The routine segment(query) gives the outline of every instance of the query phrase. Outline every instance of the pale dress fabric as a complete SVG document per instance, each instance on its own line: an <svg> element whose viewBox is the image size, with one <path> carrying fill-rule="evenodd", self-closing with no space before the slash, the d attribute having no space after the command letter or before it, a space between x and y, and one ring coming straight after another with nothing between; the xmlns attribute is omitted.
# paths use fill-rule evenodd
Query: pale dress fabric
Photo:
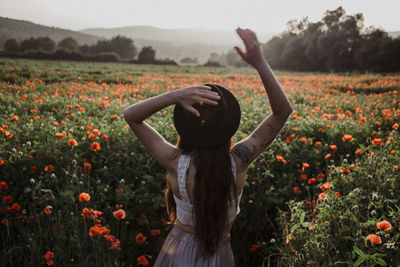
<svg viewBox="0 0 400 267"><path fill-rule="evenodd" d="M200 252L197 237L193 234L184 231L178 227L174 226L167 237L158 256L154 266L171 267L188 267L192 266L197 267L228 267L235 266L234 259L230 243L230 236L226 236L221 242L218 251L211 257L198 257ZM193 207L190 202L186 189L186 173L190 163L190 155L182 154L178 162L178 178L179 192L182 198L182 201L174 195L177 209L177 218L184 224L193 225L194 218L193 211ZM236 200L238 201L233 200L228 212L228 221L232 222L240 211L239 205L242 194L242 191ZM233 157L230 153L232 172L236 180L236 166Z"/></svg>

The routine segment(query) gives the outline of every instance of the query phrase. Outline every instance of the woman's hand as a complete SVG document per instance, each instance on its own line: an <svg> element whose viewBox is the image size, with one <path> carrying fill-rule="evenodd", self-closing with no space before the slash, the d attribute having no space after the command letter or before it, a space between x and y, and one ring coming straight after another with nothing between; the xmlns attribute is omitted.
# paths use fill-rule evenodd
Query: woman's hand
<svg viewBox="0 0 400 267"><path fill-rule="evenodd" d="M263 56L262 55L259 43L256 36L254 32L248 29L245 29L237 28L237 32L243 41L246 49L245 53L238 47L236 46L234 47L239 55L241 56L243 60L258 70L265 62L265 60Z"/></svg>
<svg viewBox="0 0 400 267"><path fill-rule="evenodd" d="M215 92L211 91L211 87L203 85L197 86L192 86L179 89L174 91L176 99L176 103L181 105L184 109L198 117L200 116L199 111L193 107L193 104L198 104L202 105L206 104L213 105L217 105L220 98L219 94Z"/></svg>

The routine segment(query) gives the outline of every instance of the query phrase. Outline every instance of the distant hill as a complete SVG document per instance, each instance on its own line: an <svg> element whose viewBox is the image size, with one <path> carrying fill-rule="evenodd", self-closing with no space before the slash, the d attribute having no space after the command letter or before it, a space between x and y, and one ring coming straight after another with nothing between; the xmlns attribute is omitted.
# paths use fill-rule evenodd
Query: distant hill
<svg viewBox="0 0 400 267"><path fill-rule="evenodd" d="M388 32L389 36L393 38L397 38L400 37L400 31L396 31L394 32Z"/></svg>
<svg viewBox="0 0 400 267"><path fill-rule="evenodd" d="M75 39L81 44L93 44L102 39L109 39L117 35L122 35L131 38L139 52L143 46L152 46L156 51L156 58L161 59L167 58L172 59L178 62L185 57L197 58L200 64L206 62L211 53L225 53L235 45L242 45L240 39L233 30L224 30L183 29L165 29L149 26L135 26L105 29L107 28L102 28L86 29L79 32L41 25L26 21L0 17L0 51L5 41L13 37L18 41L32 37L48 36L56 42L58 42L64 38L69 36ZM258 34L259 42L265 42L269 40L273 34Z"/></svg>
<svg viewBox="0 0 400 267"><path fill-rule="evenodd" d="M0 17L0 49L2 48L5 41L11 38L14 38L18 41L20 41L27 38L34 37L48 36L56 42L58 42L66 37L71 37L77 40L81 44L93 44L97 42L100 38L92 35L54 27L50 27L41 25L26 21Z"/></svg>
<svg viewBox="0 0 400 267"><path fill-rule="evenodd" d="M235 45L241 45L240 39L234 31L234 29L230 30L215 30L193 29L163 29L151 26L128 26L130 27L108 28L99 28L85 29L79 32L100 36L106 38L111 38L117 35L122 35L133 39L139 50L146 45L151 45L156 51L156 58L170 58L178 61L185 57L197 57L200 63L206 62L211 53L225 53ZM258 34L259 42L267 42L274 34Z"/></svg>

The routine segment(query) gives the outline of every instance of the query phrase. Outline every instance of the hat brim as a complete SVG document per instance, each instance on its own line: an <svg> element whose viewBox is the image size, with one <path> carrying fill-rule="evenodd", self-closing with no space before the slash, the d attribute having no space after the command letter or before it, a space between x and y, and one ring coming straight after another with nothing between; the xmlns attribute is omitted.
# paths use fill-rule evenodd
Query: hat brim
<svg viewBox="0 0 400 267"><path fill-rule="evenodd" d="M218 93L221 97L217 106L207 105L201 106L197 104L193 105L200 112L200 118L187 111L180 105L176 103L173 118L175 127L179 135L192 144L199 147L210 147L222 144L228 141L236 132L240 123L241 113L240 106L233 94L223 87L215 84L204 84L211 87L213 91ZM210 116L218 116L217 118L213 118L214 124L210 127L202 127L204 120L201 116L207 113ZM206 121L204 125L208 125Z"/></svg>

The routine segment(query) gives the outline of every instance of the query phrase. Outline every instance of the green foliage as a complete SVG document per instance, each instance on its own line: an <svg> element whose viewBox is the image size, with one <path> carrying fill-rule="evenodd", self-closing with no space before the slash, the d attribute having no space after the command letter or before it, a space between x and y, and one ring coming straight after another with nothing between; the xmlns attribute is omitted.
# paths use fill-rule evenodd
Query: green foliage
<svg viewBox="0 0 400 267"><path fill-rule="evenodd" d="M142 64L150 64L154 62L155 62L155 50L150 46L144 46L141 50L138 56L138 62Z"/></svg>

